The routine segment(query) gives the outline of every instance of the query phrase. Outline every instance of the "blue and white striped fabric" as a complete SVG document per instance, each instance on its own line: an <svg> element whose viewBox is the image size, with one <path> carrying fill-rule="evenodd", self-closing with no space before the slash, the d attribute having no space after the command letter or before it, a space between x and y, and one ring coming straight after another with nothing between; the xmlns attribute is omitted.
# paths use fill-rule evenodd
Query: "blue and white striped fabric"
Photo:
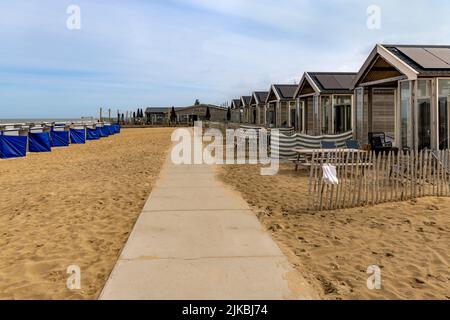
<svg viewBox="0 0 450 320"><path fill-rule="evenodd" d="M334 142L336 143L337 148L345 148L345 141L352 139L353 135L352 131L342 134L338 135L334 135L312 136L296 133L290 135L284 134L281 130L278 134L276 131L272 131L271 137L272 139L272 149L273 156L279 156L279 158L287 158L295 156L297 154L292 150L297 148L314 149L321 149L321 141Z"/></svg>

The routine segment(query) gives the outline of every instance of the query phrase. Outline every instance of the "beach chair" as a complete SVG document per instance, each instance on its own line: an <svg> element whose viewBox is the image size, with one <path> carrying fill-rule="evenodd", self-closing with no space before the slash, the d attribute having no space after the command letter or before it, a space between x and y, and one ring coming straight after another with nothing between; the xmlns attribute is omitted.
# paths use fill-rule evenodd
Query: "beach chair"
<svg viewBox="0 0 450 320"><path fill-rule="evenodd" d="M393 148L392 142L387 142L386 140L386 136L384 132L371 132L368 134L369 138L369 142L371 146L371 150L374 150L377 154L380 152L384 152L391 151Z"/></svg>
<svg viewBox="0 0 450 320"><path fill-rule="evenodd" d="M337 149L336 142L332 141L321 141L321 148L324 149L336 149L336 147Z"/></svg>
<svg viewBox="0 0 450 320"><path fill-rule="evenodd" d="M350 140L347 140L345 143L347 148L350 149L354 149L358 150L362 148L361 147L360 144L358 140L353 140L354 139Z"/></svg>

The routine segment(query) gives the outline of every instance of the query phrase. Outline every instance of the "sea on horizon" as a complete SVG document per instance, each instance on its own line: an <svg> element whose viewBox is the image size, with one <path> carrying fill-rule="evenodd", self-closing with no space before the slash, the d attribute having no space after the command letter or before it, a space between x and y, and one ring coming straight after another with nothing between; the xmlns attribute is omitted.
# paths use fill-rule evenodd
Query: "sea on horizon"
<svg viewBox="0 0 450 320"><path fill-rule="evenodd" d="M85 120L97 120L97 118L93 117L85 117L83 118L32 118L24 119L26 118L6 119L0 119L0 124L21 123L33 123L54 122L77 122Z"/></svg>

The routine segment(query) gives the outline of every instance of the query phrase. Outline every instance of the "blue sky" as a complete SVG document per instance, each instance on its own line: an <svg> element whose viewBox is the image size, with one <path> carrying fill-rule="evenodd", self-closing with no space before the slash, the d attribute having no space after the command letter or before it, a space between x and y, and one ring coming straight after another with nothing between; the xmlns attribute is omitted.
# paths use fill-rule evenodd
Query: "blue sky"
<svg viewBox="0 0 450 320"><path fill-rule="evenodd" d="M127 0L16 0L12 1L0 0L0 118L73 117L97 115L99 107L126 110L149 106L178 106L192 104L197 97L203 102L218 104L256 90L266 90L271 83L293 83L299 80L304 71L357 71L375 43L450 44L450 20L447 15L450 10L450 2L445 0L410 1L404 0L336 0L332 1L308 0ZM67 30L67 7L72 4L81 7L81 30ZM367 29L367 8L374 3L381 8L381 30Z"/></svg>

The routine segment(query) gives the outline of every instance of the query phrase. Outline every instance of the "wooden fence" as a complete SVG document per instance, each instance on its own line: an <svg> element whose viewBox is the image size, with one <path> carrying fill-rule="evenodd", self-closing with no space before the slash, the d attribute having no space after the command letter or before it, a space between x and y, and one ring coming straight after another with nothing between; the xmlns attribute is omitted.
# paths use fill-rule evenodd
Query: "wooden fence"
<svg viewBox="0 0 450 320"><path fill-rule="evenodd" d="M375 152L360 152L351 156L343 150L325 154L319 150L313 154L310 162L309 193L309 209L316 211L331 210L372 205L389 202L403 201L428 196L450 196L450 151L446 151L394 152L376 154ZM322 166L327 164L336 167L338 184L332 185L324 183Z"/></svg>

